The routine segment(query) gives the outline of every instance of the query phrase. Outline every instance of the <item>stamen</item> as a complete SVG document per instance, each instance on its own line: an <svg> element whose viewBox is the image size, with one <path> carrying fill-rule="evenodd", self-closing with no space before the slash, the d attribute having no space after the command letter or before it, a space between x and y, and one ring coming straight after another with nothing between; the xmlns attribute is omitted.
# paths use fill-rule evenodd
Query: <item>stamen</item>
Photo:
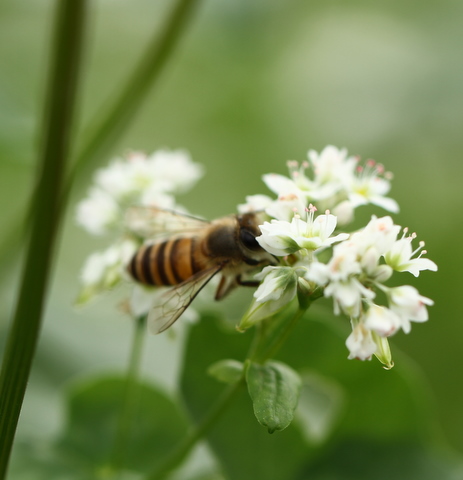
<svg viewBox="0 0 463 480"><path fill-rule="evenodd" d="M425 245L425 243L424 241L420 241L419 243L419 247L415 249L412 253L410 257L412 257L416 254L422 250ZM419 259L423 254L427 253L426 250L423 250L418 257ZM414 239L416 237L416 233L415 235Z"/></svg>

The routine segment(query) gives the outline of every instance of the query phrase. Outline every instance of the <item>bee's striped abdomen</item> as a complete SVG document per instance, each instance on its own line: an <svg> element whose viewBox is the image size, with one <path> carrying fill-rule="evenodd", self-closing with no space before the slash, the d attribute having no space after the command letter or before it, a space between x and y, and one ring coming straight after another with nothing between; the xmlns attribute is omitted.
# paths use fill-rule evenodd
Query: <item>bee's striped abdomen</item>
<svg viewBox="0 0 463 480"><path fill-rule="evenodd" d="M188 279L198 272L205 268L205 264L202 255L198 255L198 252L196 248L197 238L192 238L187 237L183 238L170 239L156 244L142 246L134 255L128 267L128 271L136 281L148 285L154 285L163 286L179 284Z"/></svg>

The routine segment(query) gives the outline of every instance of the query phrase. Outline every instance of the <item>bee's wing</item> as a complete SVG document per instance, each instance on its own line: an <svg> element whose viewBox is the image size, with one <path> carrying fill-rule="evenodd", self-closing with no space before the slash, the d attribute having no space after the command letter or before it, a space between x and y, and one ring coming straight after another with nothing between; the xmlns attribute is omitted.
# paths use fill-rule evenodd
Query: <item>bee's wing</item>
<svg viewBox="0 0 463 480"><path fill-rule="evenodd" d="M156 208L157 207L137 206L128 208L125 218L125 223L128 229L134 233L144 238L154 238L164 235L168 236L180 233L194 233L202 230L210 223L205 220L175 211Z"/></svg>
<svg viewBox="0 0 463 480"><path fill-rule="evenodd" d="M197 273L189 279L171 289L159 296L157 303L151 310L148 316L148 323L149 329L152 333L157 334L162 332L171 326L182 314L205 285L222 269L221 264Z"/></svg>

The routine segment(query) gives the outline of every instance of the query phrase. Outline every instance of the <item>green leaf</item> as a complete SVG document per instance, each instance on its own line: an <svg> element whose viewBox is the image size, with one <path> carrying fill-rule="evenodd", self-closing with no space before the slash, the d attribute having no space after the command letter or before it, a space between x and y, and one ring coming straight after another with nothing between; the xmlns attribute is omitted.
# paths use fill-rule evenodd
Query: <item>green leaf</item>
<svg viewBox="0 0 463 480"><path fill-rule="evenodd" d="M429 393L415 367L394 348L397 364L392 371L384 371L378 362L348 361L345 340L349 332L349 325L338 317L322 316L319 307L314 305L300 322L279 353L279 358L294 369L311 372L308 377L304 374L302 392L294 420L280 435L270 435L256 422L247 393L243 391L207 435L207 441L228 480L254 480L259 477L268 480L292 479L298 480L330 478L358 480L355 474L344 475L322 475L337 463L337 447L344 444L347 455L357 460L369 455L368 463L382 465L388 460L381 450L395 452L405 441L411 450L422 448L423 455L438 459L433 442L439 442L439 432L434 429L436 416L429 404ZM207 317L190 329L181 381L183 400L195 421L202 420L223 391L223 387L206 374L207 367L225 357L245 359L252 340L252 331L242 334L226 332L218 327L213 318ZM389 478L408 480L392 455ZM358 438L379 446L370 450L364 449ZM305 411L306 419L299 417ZM378 478L369 471L371 478Z"/></svg>
<svg viewBox="0 0 463 480"><path fill-rule="evenodd" d="M297 409L295 414L297 423L308 442L312 444L321 444L328 439L333 432L335 426L339 423L346 396L344 389L338 382L315 373L307 371L301 374L302 384L301 391Z"/></svg>
<svg viewBox="0 0 463 480"><path fill-rule="evenodd" d="M136 480L143 477L159 464L163 457L182 440L189 426L177 405L163 393L147 383L136 384L137 403L124 457L119 462L123 471L116 472L110 463L126 382L125 378L115 375L109 375L80 381L72 386L67 395L67 421L64 429L55 441L48 443L22 445L16 449L11 468L12 478L42 480L72 480L107 479Z"/></svg>
<svg viewBox="0 0 463 480"><path fill-rule="evenodd" d="M101 468L107 464L111 455L126 385L125 377L107 376L81 382L73 387L68 397L68 421L66 430L59 444L70 454ZM138 407L134 416L128 442L126 457L121 463L127 470L149 472L158 464L161 457L167 453L182 439L188 427L186 420L172 400L152 386L145 383L139 383L137 387Z"/></svg>
<svg viewBox="0 0 463 480"><path fill-rule="evenodd" d="M230 359L226 359L213 363L208 369L208 374L221 382L230 384L239 381L243 373L243 363L236 360Z"/></svg>
<svg viewBox="0 0 463 480"><path fill-rule="evenodd" d="M295 479L298 473L313 456L315 450L309 449L300 431L293 423L279 435L269 435L256 420L250 399L243 382L243 388L235 397L233 402L207 434L207 441L227 480L252 480L261 479L270 480ZM213 379L206 373L208 366L225 357L232 358L245 359L253 336L251 331L243 334L218 328L215 318L207 316L191 328L186 350L181 382L183 400L193 418L198 422L207 414L223 392L224 386Z"/></svg>
<svg viewBox="0 0 463 480"><path fill-rule="evenodd" d="M288 366L280 362L270 361L262 365L254 363L250 363L246 370L246 379L249 393L253 402L253 406L255 415L260 424L267 427L269 433L273 433L284 429L290 424L293 419L295 410L297 406L301 384L301 380L298 374Z"/></svg>

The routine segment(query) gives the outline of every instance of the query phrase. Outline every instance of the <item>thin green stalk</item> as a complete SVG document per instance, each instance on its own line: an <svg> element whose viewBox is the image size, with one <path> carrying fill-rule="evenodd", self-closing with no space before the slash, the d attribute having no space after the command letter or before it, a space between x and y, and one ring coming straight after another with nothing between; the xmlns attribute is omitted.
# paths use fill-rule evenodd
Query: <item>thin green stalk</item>
<svg viewBox="0 0 463 480"><path fill-rule="evenodd" d="M84 146L80 150L77 155L73 170L67 185L69 187L74 176L79 171L97 158L107 155L114 146L132 120L150 89L159 78L163 68L184 30L185 30L199 0L178 0L172 9L169 16L164 23L162 30L154 35L141 59L119 94L103 108L95 119L86 130L89 134L84 134Z"/></svg>
<svg viewBox="0 0 463 480"><path fill-rule="evenodd" d="M123 466L126 459L125 455L130 438L131 428L137 401L137 386L142 353L143 342L145 335L146 316L140 316L134 323L134 331L126 379L126 386L114 443L114 447L112 453L110 461L112 468L116 471L120 470Z"/></svg>
<svg viewBox="0 0 463 480"><path fill-rule="evenodd" d="M152 473L147 476L144 480L161 480L167 477L171 471L180 466L182 462L192 450L197 443L210 429L227 409L237 394L244 385L244 379L231 385L223 393L214 406L202 420L190 432L179 444Z"/></svg>
<svg viewBox="0 0 463 480"><path fill-rule="evenodd" d="M64 208L74 180L78 173L96 159L107 156L130 123L139 109L151 88L159 78L168 59L171 55L181 35L187 27L199 0L178 0L172 9L160 33L155 34L148 45L142 58L125 84L107 105L100 109L97 115L84 130L84 138L82 146L78 151L71 171L66 181L61 204ZM0 266L2 267L10 260L12 248L16 248L21 245L21 239L29 224L32 216L32 211L27 211L23 215L18 214L17 221L0 241Z"/></svg>
<svg viewBox="0 0 463 480"><path fill-rule="evenodd" d="M158 468L145 478L145 480L161 480L165 478L176 468L180 466L182 462L212 427L229 406L236 395L245 384L245 380L244 375L239 381L231 385L224 391L222 395L214 406L198 425L196 425L177 447L164 460ZM305 309L298 309L294 317L280 330L277 339L273 335L269 345L266 341L268 332L265 325L257 324L254 339L251 345L247 356L247 360L251 360L264 361L269 358L279 350L286 340L304 313ZM260 350L264 347L263 351Z"/></svg>
<svg viewBox="0 0 463 480"><path fill-rule="evenodd" d="M295 327L306 311L307 310L299 308L295 314L289 322L286 322L282 329L278 331L278 335L277 335L271 339L270 343L265 346L266 347L263 351L256 354L255 360L262 363L271 358L274 357L284 344Z"/></svg>
<svg viewBox="0 0 463 480"><path fill-rule="evenodd" d="M62 193L65 163L69 153L71 137L71 131L78 81L87 5L86 0L57 1L57 12L50 77L48 85L44 126L40 150L38 183L33 196L34 216L31 220L30 236L17 304L7 340L0 376L0 480L5 478L18 420L40 331L42 314L59 221L59 203Z"/></svg>

